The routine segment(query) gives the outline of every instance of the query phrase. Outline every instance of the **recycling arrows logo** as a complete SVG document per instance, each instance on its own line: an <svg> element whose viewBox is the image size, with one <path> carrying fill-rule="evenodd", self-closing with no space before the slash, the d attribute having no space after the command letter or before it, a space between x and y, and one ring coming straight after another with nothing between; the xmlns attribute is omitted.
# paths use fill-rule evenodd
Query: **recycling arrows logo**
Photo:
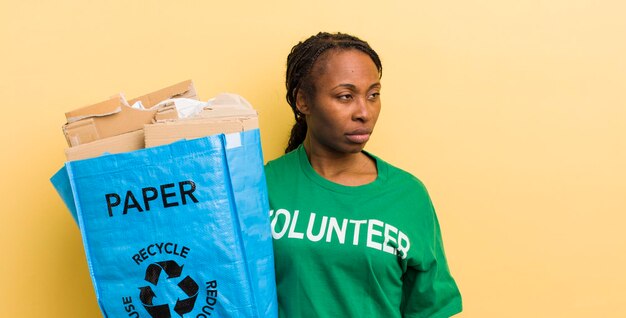
<svg viewBox="0 0 626 318"><path fill-rule="evenodd" d="M199 287L191 277L187 276L178 282L177 286L189 297L177 300L174 306L174 310L181 318L185 314L193 310L198 293ZM146 270L145 280L155 286L159 283L159 279L163 271L167 275L167 279L177 278L181 276L184 265L180 267L174 260L167 260L169 261L157 262L149 265ZM171 318L170 304L154 304L153 300L158 297L149 285L140 288L140 293L139 297L144 307L152 318Z"/></svg>

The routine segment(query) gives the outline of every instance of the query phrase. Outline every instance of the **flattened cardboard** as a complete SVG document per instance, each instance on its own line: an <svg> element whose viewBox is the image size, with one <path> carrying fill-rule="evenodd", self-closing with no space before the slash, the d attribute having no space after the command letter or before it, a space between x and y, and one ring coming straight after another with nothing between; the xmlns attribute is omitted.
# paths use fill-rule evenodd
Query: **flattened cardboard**
<svg viewBox="0 0 626 318"><path fill-rule="evenodd" d="M146 108L150 108L162 101L169 99L176 98L183 98L198 99L197 95L196 90L191 80L187 80L177 84L161 89L139 97L132 99L128 101L129 105L132 105L138 101L141 101L142 105Z"/></svg>
<svg viewBox="0 0 626 318"><path fill-rule="evenodd" d="M94 116L66 124L63 128L63 130L69 145L72 147L92 142L96 140L110 137L137 130L142 129L144 124L151 123L157 110L155 109L149 109L145 110L135 109L125 105L120 105L120 111L118 112L101 116Z"/></svg>
<svg viewBox="0 0 626 318"><path fill-rule="evenodd" d="M238 117L250 117L257 116L257 112L251 108L248 109L244 108L222 107L206 107L203 111L199 113L197 117L202 118L217 118Z"/></svg>
<svg viewBox="0 0 626 318"><path fill-rule="evenodd" d="M249 116L247 117L234 117L212 118L199 118L171 121L159 122L144 126L145 140L145 144L146 148L171 143L183 139L193 139L221 133L233 133L258 128L258 116Z"/></svg>
<svg viewBox="0 0 626 318"><path fill-rule="evenodd" d="M66 118L69 123L75 122L87 118L97 116L105 116L113 114L121 111L121 107L126 104L126 100L124 98L121 94L116 94L108 100L98 103L73 110L65 113Z"/></svg>
<svg viewBox="0 0 626 318"><path fill-rule="evenodd" d="M197 99L196 91L191 79L183 82L158 90L131 100L127 102L121 94L116 95L106 101L74 110L66 113L67 123L63 129L68 145L72 147L137 130L142 129L144 125L152 122L158 109L153 106L164 100L180 97L192 98ZM129 107L137 101L141 101L146 110Z"/></svg>
<svg viewBox="0 0 626 318"><path fill-rule="evenodd" d="M78 160L96 157L101 155L104 153L110 153L112 154L132 151L144 148L144 134L143 130L138 130L131 132L112 137L102 139L78 146L67 148L65 152L68 161Z"/></svg>
<svg viewBox="0 0 626 318"><path fill-rule="evenodd" d="M63 126L63 131L65 135L66 139L68 143L71 147L76 146L94 141L102 138L99 133L93 118L87 118L75 122L69 123Z"/></svg>
<svg viewBox="0 0 626 318"><path fill-rule="evenodd" d="M197 114L193 117L206 118L239 117L257 116L257 112L252 107L243 97L234 94L226 93L221 93L206 103L202 103L204 108ZM155 121L171 120L181 118L185 118L185 116L181 116L174 100L169 101L161 104L155 116Z"/></svg>
<svg viewBox="0 0 626 318"><path fill-rule="evenodd" d="M179 114L177 109L174 103L167 103L163 106L165 107L159 108L159 109L155 115L155 121L158 122L169 120L175 120L179 118Z"/></svg>

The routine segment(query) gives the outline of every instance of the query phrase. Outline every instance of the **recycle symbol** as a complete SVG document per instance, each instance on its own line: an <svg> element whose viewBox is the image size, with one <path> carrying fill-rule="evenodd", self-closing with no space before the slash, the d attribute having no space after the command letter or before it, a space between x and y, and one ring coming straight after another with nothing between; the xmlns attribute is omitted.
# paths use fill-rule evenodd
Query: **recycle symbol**
<svg viewBox="0 0 626 318"><path fill-rule="evenodd" d="M169 279L180 277L182 273L183 266L179 266L174 260L167 260L169 261L157 262L149 265L146 270L145 280L156 287L158 283L163 270ZM189 297L184 299L177 299L174 310L182 318L185 313L192 311L198 294L199 286L191 277L187 276L176 285ZM149 285L144 287L140 287L140 293L139 297L144 307L151 317L156 318L171 318L170 305L166 304L155 305L152 300L158 297Z"/></svg>

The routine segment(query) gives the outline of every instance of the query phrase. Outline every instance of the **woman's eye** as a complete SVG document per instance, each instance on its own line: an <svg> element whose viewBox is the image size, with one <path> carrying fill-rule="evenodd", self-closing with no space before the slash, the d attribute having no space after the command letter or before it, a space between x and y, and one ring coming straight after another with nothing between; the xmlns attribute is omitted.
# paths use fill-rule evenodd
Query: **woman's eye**
<svg viewBox="0 0 626 318"><path fill-rule="evenodd" d="M347 94L343 95L339 95L338 98L341 100L349 100L353 97L351 96L353 95Z"/></svg>
<svg viewBox="0 0 626 318"><path fill-rule="evenodd" d="M376 92L377 93L372 93L369 97L370 100L373 100L379 97L380 95L380 93Z"/></svg>

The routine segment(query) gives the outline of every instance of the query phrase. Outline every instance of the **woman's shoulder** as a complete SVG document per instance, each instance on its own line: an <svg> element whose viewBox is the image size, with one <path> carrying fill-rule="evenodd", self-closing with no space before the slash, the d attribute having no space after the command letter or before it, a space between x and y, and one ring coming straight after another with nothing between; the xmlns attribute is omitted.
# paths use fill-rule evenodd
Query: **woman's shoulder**
<svg viewBox="0 0 626 318"><path fill-rule="evenodd" d="M289 170L294 169L295 166L298 165L298 158L297 149L282 155L272 160L268 161L265 165L265 174L273 173L285 170Z"/></svg>
<svg viewBox="0 0 626 318"><path fill-rule="evenodd" d="M412 173L389 163L379 158L375 157L378 163L379 169L386 171L386 177L384 189L380 194L386 194L395 199L394 203L405 207L407 211L411 211L410 214L418 223L428 227L434 222L434 210L429 193L424 183Z"/></svg>
<svg viewBox="0 0 626 318"><path fill-rule="evenodd" d="M412 188L414 190L418 190L422 192L427 193L426 187L422 180L410 172L394 165L374 155L368 154L376 159L378 168L386 170L387 181L390 185L408 187Z"/></svg>

